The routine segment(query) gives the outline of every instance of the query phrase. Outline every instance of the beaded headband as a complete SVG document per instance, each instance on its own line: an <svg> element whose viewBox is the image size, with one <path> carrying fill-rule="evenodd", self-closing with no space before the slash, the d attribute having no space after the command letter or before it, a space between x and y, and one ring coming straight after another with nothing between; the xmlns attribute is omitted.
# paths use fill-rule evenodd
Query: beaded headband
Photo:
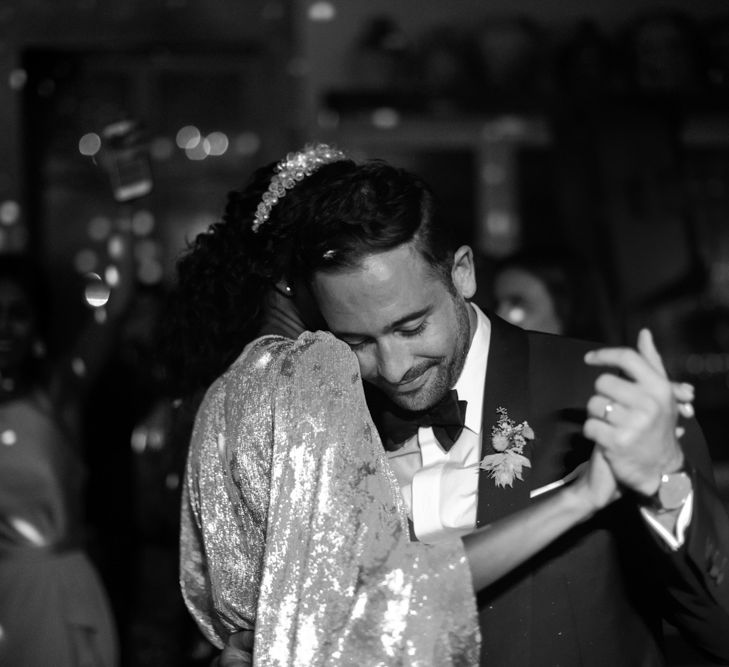
<svg viewBox="0 0 729 667"><path fill-rule="evenodd" d="M309 176L322 166L326 164L346 159L348 158L343 152L326 144L320 143L318 144L308 144L300 151L288 153L285 158L276 165L276 173L272 178L266 192L262 195L262 201L258 204L251 229L255 234L261 225L267 220L274 205L298 182Z"/></svg>

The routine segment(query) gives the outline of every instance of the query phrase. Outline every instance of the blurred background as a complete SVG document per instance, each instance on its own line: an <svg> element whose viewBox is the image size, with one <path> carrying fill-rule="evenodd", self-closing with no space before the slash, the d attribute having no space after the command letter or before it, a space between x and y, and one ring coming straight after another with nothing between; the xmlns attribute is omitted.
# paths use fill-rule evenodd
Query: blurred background
<svg viewBox="0 0 729 667"><path fill-rule="evenodd" d="M177 404L160 383L152 337L180 249L221 214L227 190L245 183L252 169L310 140L327 140L362 157L382 157L423 174L444 202L456 235L477 250L481 275L477 301L495 308L494 278L502 260L529 247L559 248L577 256L601 277L611 341L633 343L640 326L650 325L672 375L697 385L696 409L709 441L719 486L729 499L729 8L724 0L667 1L637 0L330 0L0 0L0 253L21 253L37 262L52 279L51 345L59 347L74 339L90 317L103 325L105 299L119 281L119 238L131 239L133 296L84 412L84 449L89 475L86 503L90 550L109 592L121 636L125 666L206 665L213 654L187 617L177 594L177 516L186 431L172 428ZM676 646L674 664L688 664L691 658Z"/></svg>

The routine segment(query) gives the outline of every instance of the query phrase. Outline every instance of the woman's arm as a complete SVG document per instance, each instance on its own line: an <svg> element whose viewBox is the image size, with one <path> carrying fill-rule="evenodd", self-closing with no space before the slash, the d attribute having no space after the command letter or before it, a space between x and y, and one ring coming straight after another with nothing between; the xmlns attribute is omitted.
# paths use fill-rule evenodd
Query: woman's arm
<svg viewBox="0 0 729 667"><path fill-rule="evenodd" d="M614 479L605 461L599 453L595 452L578 479L571 485L525 509L465 536L463 541L472 576L473 587L477 591L491 584L549 544L567 530L590 517L617 497ZM215 667L245 667L252 662L253 631L243 630L230 635ZM409 543L409 550L414 559L431 551L439 551L442 547L418 543Z"/></svg>
<svg viewBox="0 0 729 667"><path fill-rule="evenodd" d="M584 470L575 482L543 500L462 537L472 574L474 588L477 592L502 577L537 553L569 529L586 520L619 496L614 476L602 455L596 449Z"/></svg>

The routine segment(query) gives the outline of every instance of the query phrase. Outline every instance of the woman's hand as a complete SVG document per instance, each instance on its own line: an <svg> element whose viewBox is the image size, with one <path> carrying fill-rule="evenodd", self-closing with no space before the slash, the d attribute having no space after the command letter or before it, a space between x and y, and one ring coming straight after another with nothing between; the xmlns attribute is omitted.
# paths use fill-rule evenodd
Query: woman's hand
<svg viewBox="0 0 729 667"><path fill-rule="evenodd" d="M649 332L644 329L639 333L637 350L626 348L605 348L588 353L586 360L587 364L613 367L618 372L601 374L595 384L595 393L588 403L588 417L583 429L585 436L595 441L605 457L620 484L646 496L652 495L657 489L661 474L679 469L683 462L683 454L678 441L677 420L678 414L685 414L690 403L689 386L671 384L667 377L665 369Z"/></svg>

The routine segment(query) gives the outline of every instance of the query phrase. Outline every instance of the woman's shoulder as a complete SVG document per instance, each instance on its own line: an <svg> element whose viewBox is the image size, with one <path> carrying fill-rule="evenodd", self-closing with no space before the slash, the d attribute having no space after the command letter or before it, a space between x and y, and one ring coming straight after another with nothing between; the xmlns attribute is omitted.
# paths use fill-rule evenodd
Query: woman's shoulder
<svg viewBox="0 0 729 667"><path fill-rule="evenodd" d="M254 340L248 344L236 361L230 368L228 372L237 373L244 372L252 366L260 370L266 370L273 366L314 358L329 359L350 359L355 358L349 347L330 333L325 331L305 331L295 339L288 338L276 335L267 335Z"/></svg>
<svg viewBox="0 0 729 667"><path fill-rule="evenodd" d="M356 358L348 346L330 333L323 331L306 331L294 339L276 335L266 335L251 341L232 364L211 386L207 393L208 397L213 395L228 394L232 391L238 392L242 385L249 388L253 385L268 387L272 386L278 378L296 373L303 367L326 372L356 365Z"/></svg>

